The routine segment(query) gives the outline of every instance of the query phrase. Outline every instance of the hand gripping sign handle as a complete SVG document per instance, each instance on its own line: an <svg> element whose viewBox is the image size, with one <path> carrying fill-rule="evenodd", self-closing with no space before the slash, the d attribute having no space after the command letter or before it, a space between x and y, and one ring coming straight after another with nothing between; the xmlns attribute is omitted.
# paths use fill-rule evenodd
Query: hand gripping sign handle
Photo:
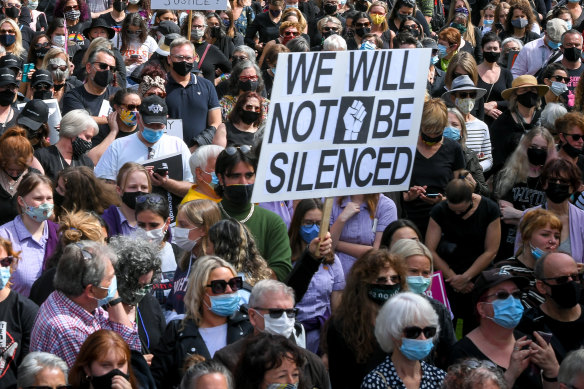
<svg viewBox="0 0 584 389"><path fill-rule="evenodd" d="M322 241L326 235L329 229L330 224L330 220L334 198L332 197L327 197L324 204L323 208L323 212L319 235L320 240ZM320 242L317 251L318 253L320 250Z"/></svg>

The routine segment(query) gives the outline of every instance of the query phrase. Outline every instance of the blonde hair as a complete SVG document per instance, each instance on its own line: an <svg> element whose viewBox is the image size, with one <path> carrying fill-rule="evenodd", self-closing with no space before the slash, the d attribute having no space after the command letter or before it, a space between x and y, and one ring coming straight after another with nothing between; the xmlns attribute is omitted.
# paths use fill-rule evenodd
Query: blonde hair
<svg viewBox="0 0 584 389"><path fill-rule="evenodd" d="M420 242L416 240L412 239L400 239L393 244L390 249L390 253L395 254L401 257L406 261L409 257L417 255L423 256L427 257L430 263L430 271L433 272L434 270L433 261L433 257L430 251L427 246Z"/></svg>
<svg viewBox="0 0 584 389"><path fill-rule="evenodd" d="M66 62L68 69L70 64L68 55L62 50L58 48L51 48L46 54L41 65L42 69L48 69L48 67L50 60L59 57L66 57L64 58L60 58L62 59Z"/></svg>
<svg viewBox="0 0 584 389"><path fill-rule="evenodd" d="M27 53L26 52L22 45L22 34L18 25L12 19L6 18L0 22L0 28L3 23L7 23L11 25L15 32L15 42L10 46L5 48L7 52L10 52L20 57Z"/></svg>
<svg viewBox="0 0 584 389"><path fill-rule="evenodd" d="M451 60L448 66L445 77L445 84L448 89L450 89L452 85L453 78L453 74L458 66L461 66L471 79L474 85L476 86L478 81L478 70L476 62L473 56L467 52L459 51Z"/></svg>
<svg viewBox="0 0 584 389"><path fill-rule="evenodd" d="M206 254L208 243L208 233L210 228L221 219L221 214L219 208L216 203L210 200L202 199L185 202L178 209L178 214L183 214L188 220L191 223L202 228L205 234L201 239L201 245L202 253ZM187 252L181 259L179 262L179 267L183 270L187 269L190 261L191 253Z"/></svg>
<svg viewBox="0 0 584 389"><path fill-rule="evenodd" d="M226 261L216 256L204 256L198 259L189 277L187 289L184 298L185 314L184 321L193 320L197 326L201 325L203 319L204 299L206 292L206 285L208 285L210 276L212 271L219 268L225 268L229 269L234 277L238 275L232 265Z"/></svg>
<svg viewBox="0 0 584 389"><path fill-rule="evenodd" d="M461 113L458 109L454 108L448 108L447 112L456 116L456 117L459 121L460 125L461 137L460 142L461 146L465 146L466 142L467 134L467 130L465 120Z"/></svg>
<svg viewBox="0 0 584 389"><path fill-rule="evenodd" d="M301 26L302 27L301 31L306 33L307 23L306 19L300 10L296 8L288 8L283 11L282 15L281 20L286 20L287 16L291 14L293 14L297 16L298 22Z"/></svg>
<svg viewBox="0 0 584 389"><path fill-rule="evenodd" d="M475 35L474 26L471 20L471 9L470 5L467 0L461 0L464 4L469 13L466 18L466 30L462 36L464 40L470 43L471 45L476 46L477 43ZM448 19L445 25L449 25L454 20L456 12L456 0L451 5L449 10Z"/></svg>
<svg viewBox="0 0 584 389"><path fill-rule="evenodd" d="M127 162L122 166L118 172L116 179L116 183L122 192L124 191L126 187L127 181L130 175L135 172L141 172L145 174L147 178L148 186L148 193L152 192L152 187L150 175L149 175L147 170L144 166L134 162Z"/></svg>
<svg viewBox="0 0 584 389"><path fill-rule="evenodd" d="M389 29L389 25L387 19L389 12L388 6L386 2L382 1L376 1L372 2L367 11L368 16L370 12L372 7L377 6L381 7L385 10L386 16L383 21L380 25L381 30L384 32L388 30Z"/></svg>
<svg viewBox="0 0 584 389"><path fill-rule="evenodd" d="M433 135L442 134L448 122L447 108L443 100L436 98L432 98L424 103L420 130L424 128L429 135Z"/></svg>

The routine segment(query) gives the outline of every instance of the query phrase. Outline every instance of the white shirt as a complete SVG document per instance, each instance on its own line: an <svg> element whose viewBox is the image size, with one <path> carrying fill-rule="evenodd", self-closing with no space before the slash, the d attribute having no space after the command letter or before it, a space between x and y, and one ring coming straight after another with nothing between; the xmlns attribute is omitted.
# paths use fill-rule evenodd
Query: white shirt
<svg viewBox="0 0 584 389"><path fill-rule="evenodd" d="M141 141L137 132L131 135L117 139L110 145L100 159L94 170L96 177L115 181L119 170L127 162L135 162L139 163L147 161L149 152L147 146ZM154 153L154 158L158 158L178 153L182 153L183 181L193 182L193 177L188 162L191 155L189 149L182 139L170 135L164 134L159 141L152 146Z"/></svg>

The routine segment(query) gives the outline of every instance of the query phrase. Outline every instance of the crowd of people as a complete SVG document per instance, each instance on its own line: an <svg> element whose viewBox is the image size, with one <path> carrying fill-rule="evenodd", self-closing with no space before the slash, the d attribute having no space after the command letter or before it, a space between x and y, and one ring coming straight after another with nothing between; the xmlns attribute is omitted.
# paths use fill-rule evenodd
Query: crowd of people
<svg viewBox="0 0 584 389"><path fill-rule="evenodd" d="M481 0L390 0L229 0L225 8L211 11L151 9L149 0L2 0L0 16L0 389L156 389L532 388L584 388L584 294L584 112L583 52L584 8L578 0ZM408 191L335 196L329 218L322 198L253 203L251 199L280 53L422 48L431 53L420 126Z"/></svg>

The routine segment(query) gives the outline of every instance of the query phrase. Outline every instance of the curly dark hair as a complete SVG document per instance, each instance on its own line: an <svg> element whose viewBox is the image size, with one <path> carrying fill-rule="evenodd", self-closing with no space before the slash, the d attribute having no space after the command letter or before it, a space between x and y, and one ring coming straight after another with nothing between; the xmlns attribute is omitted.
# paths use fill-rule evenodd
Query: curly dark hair
<svg viewBox="0 0 584 389"><path fill-rule="evenodd" d="M532 27L536 20L531 8L529 2L518 1L513 3L510 8L505 21L505 31L512 33L514 31L514 27L512 26L511 21L513 16L514 10L518 9L522 11L528 19L528 23L525 29L526 33L531 30Z"/></svg>

